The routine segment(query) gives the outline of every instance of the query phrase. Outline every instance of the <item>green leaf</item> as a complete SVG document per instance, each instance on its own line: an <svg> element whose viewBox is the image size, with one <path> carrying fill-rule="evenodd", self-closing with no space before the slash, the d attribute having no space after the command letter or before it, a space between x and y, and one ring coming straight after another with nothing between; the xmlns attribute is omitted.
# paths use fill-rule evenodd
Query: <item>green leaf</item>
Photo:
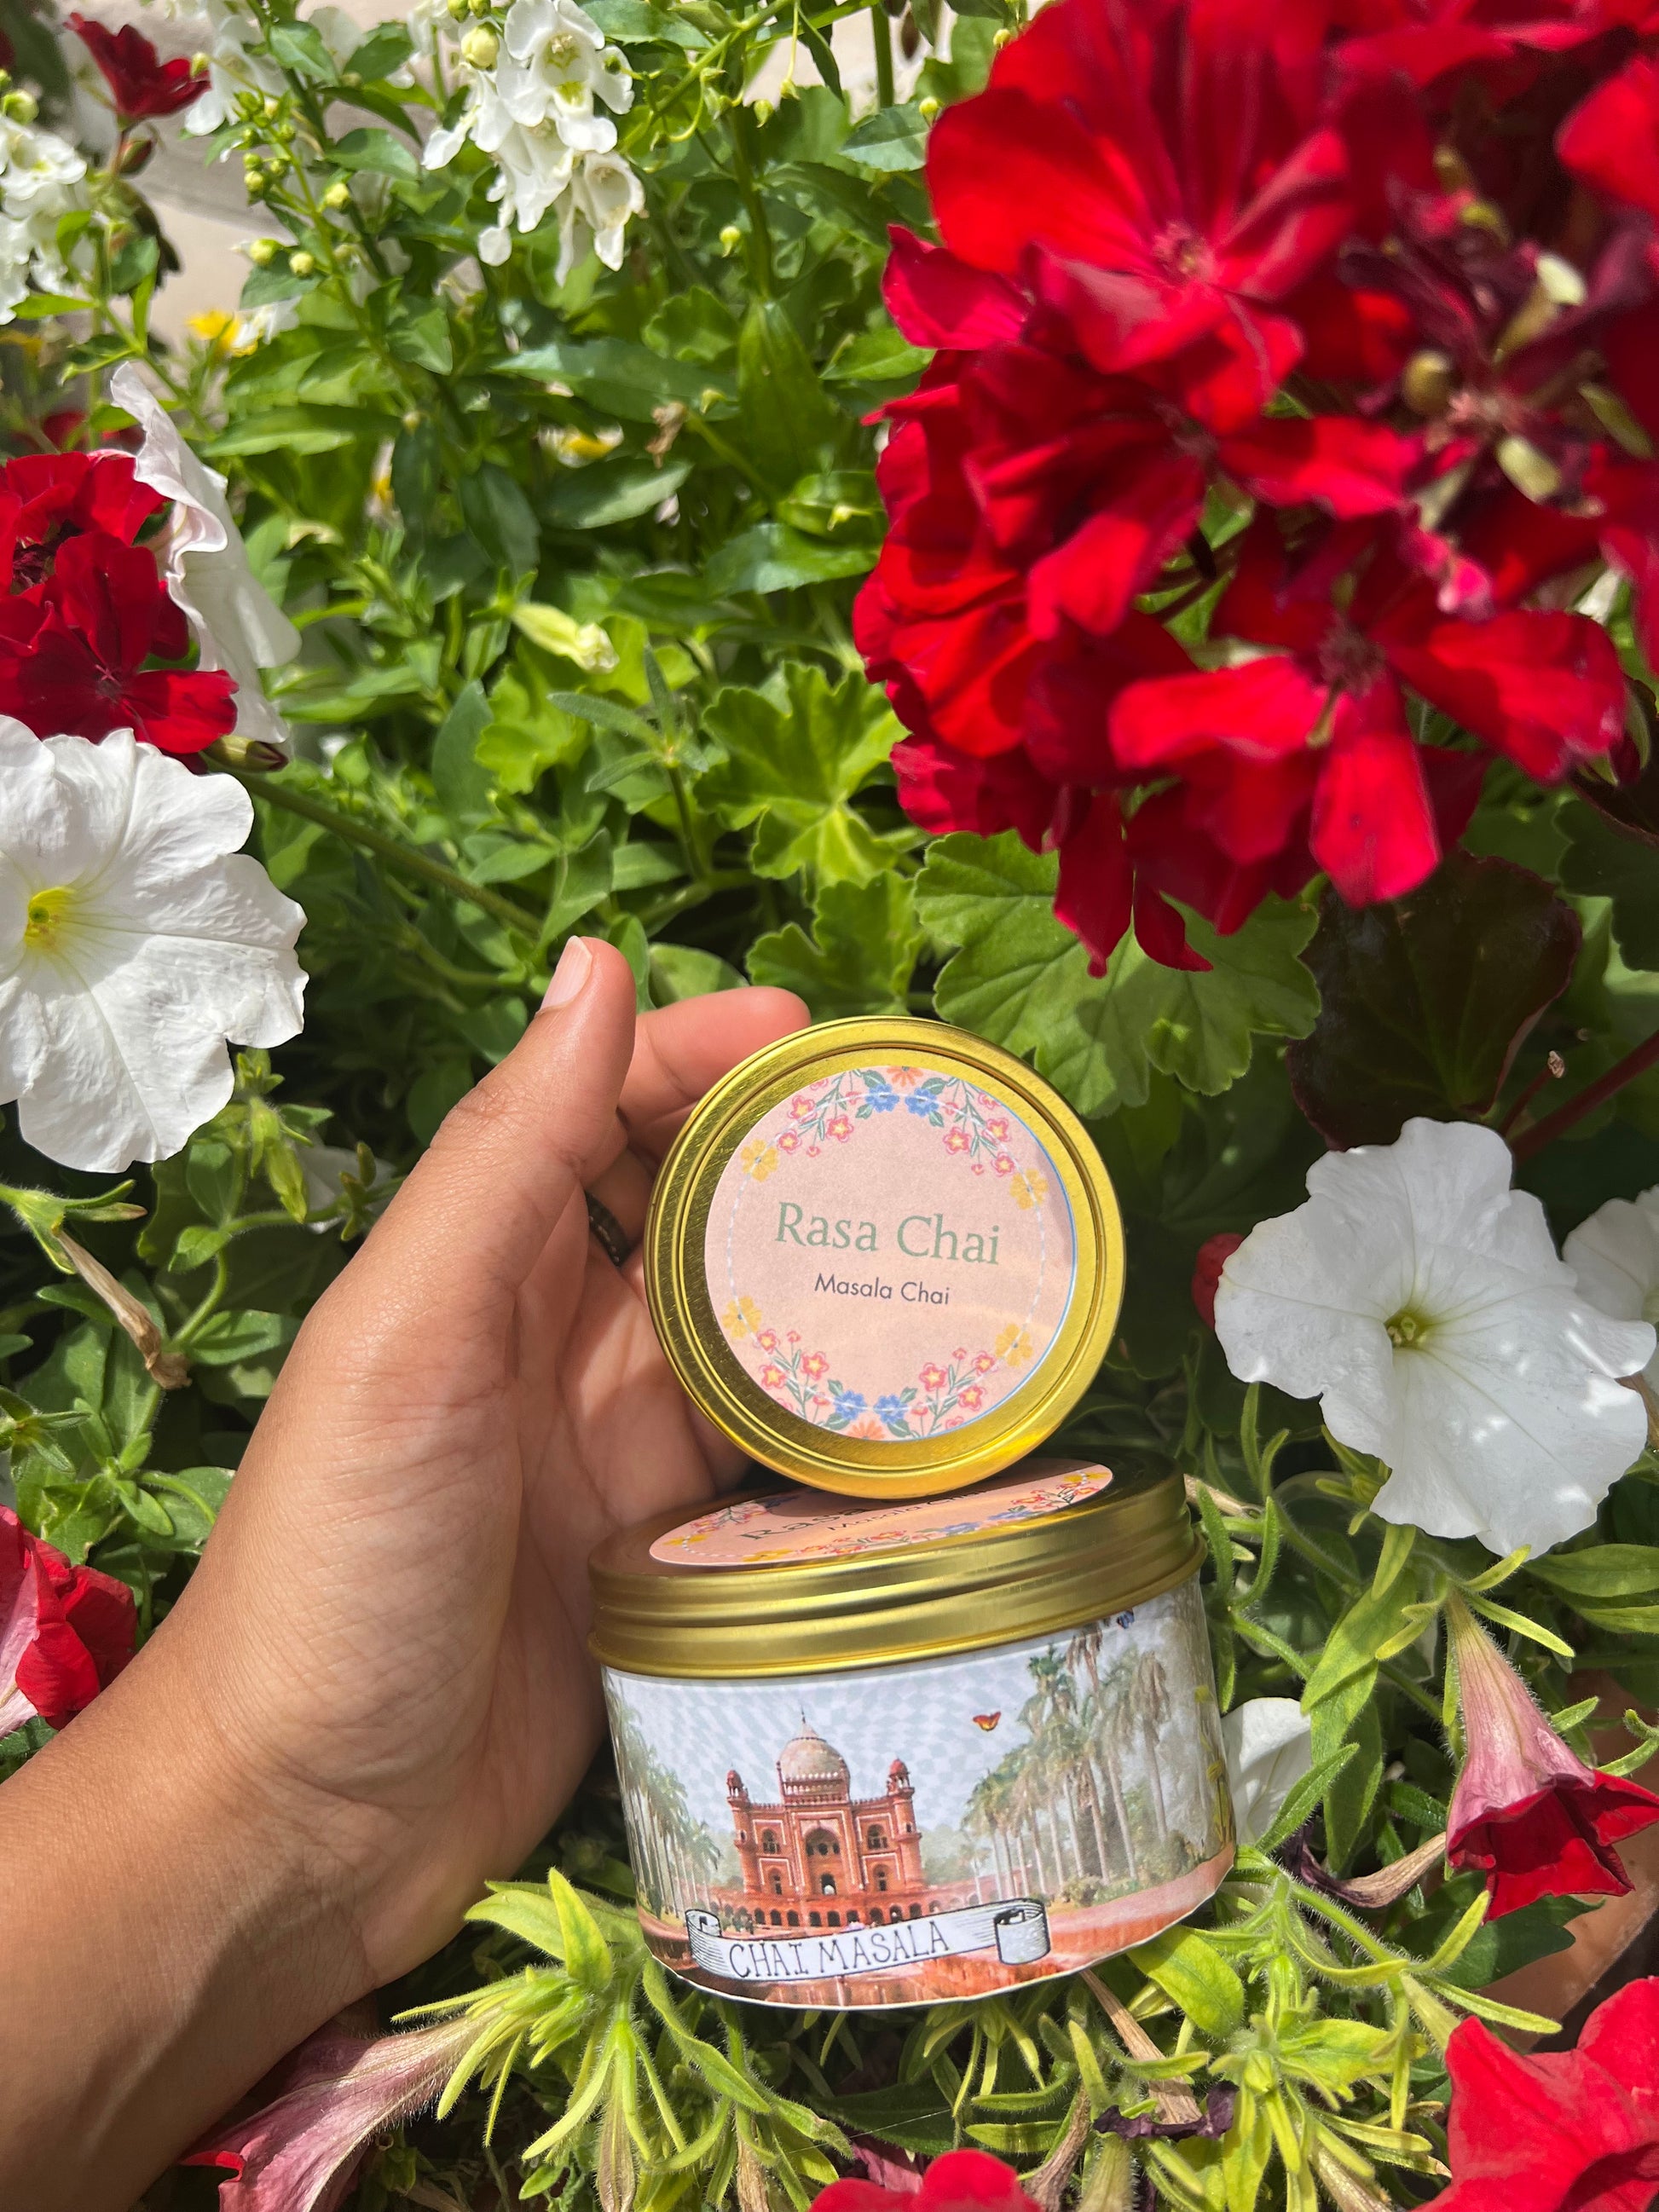
<svg viewBox="0 0 1659 2212"><path fill-rule="evenodd" d="M807 536L781 522L757 525L727 543L709 562L706 574L708 590L716 596L744 592L774 592L866 573L873 564L877 549L867 544L838 544Z"/></svg>
<svg viewBox="0 0 1659 2212"><path fill-rule="evenodd" d="M410 33L401 22L386 22L379 25L350 52L346 66L349 72L368 82L385 79L400 68L413 51ZM349 133L347 140L370 134Z"/></svg>
<svg viewBox="0 0 1659 2212"><path fill-rule="evenodd" d="M759 939L749 952L750 981L788 988L805 999L816 1019L907 1010L909 980L923 940L915 914L914 880L889 870L866 884L836 881L824 884L816 901L811 937L793 921Z"/></svg>
<svg viewBox="0 0 1659 2212"><path fill-rule="evenodd" d="M1178 2005L1197 2027L1206 2033L1224 2038L1243 2025L1247 2008L1243 1984L1204 1933L1189 1928L1170 1929L1130 1952L1132 1963Z"/></svg>
<svg viewBox="0 0 1659 2212"><path fill-rule="evenodd" d="M848 802L884 761L900 729L882 694L854 672L832 688L818 668L787 661L762 690L724 688L707 712L705 730L724 747L727 758L701 781L698 794L735 828L756 824L750 864L761 876L777 878L810 868L820 882L866 882L890 866L896 849L910 841L910 832L883 838Z"/></svg>
<svg viewBox="0 0 1659 2212"><path fill-rule="evenodd" d="M744 977L720 957L702 949L673 943L659 942L651 946L650 985L653 1003L659 1006L742 986Z"/></svg>
<svg viewBox="0 0 1659 2212"><path fill-rule="evenodd" d="M440 802L457 822L489 812L491 803L491 778L477 757L478 740L491 721L491 709L481 684L475 680L464 686L434 740L430 770Z"/></svg>
<svg viewBox="0 0 1659 2212"><path fill-rule="evenodd" d="M738 347L739 413L744 455L775 493L787 493L800 477L821 465L824 448L833 441L842 419L823 392L812 361L785 308L777 301L752 301L740 331Z"/></svg>
<svg viewBox="0 0 1659 2212"><path fill-rule="evenodd" d="M486 462L475 473L461 477L457 489L469 532L492 560L516 578L536 568L540 533L534 513L518 483L501 466Z"/></svg>
<svg viewBox="0 0 1659 2212"><path fill-rule="evenodd" d="M397 418L378 410L312 404L257 410L209 442L204 450L210 460L276 453L296 456L321 454L358 442L377 441L392 435L398 427Z"/></svg>
<svg viewBox="0 0 1659 2212"><path fill-rule="evenodd" d="M1589 1547L1580 1551L1548 1553L1527 1563L1526 1574L1577 1601L1583 1599L1603 1601L1644 1597L1659 1591L1659 1547L1637 1544L1618 1543Z"/></svg>
<svg viewBox="0 0 1659 2212"><path fill-rule="evenodd" d="M917 171L925 166L928 125L915 102L878 108L854 128L842 145L842 155L862 167L884 173Z"/></svg>
<svg viewBox="0 0 1659 2212"><path fill-rule="evenodd" d="M283 67L314 82L325 82L334 80L337 69L319 31L310 23L279 22L270 30L268 43L272 55Z"/></svg>
<svg viewBox="0 0 1659 2212"><path fill-rule="evenodd" d="M503 356L490 364L494 374L558 382L590 404L623 421L651 425L663 403L677 401L697 414L735 398L735 386L729 372L717 368L698 357L685 361L631 341L609 337L589 339L561 338Z"/></svg>
<svg viewBox="0 0 1659 2212"><path fill-rule="evenodd" d="M400 301L387 318L386 331L388 348L395 357L441 375L448 376L454 364L447 315L441 301L431 299L421 301Z"/></svg>
<svg viewBox="0 0 1659 2212"><path fill-rule="evenodd" d="M630 457L598 463L580 470L562 471L543 505L547 520L566 529L596 529L648 515L676 493L692 470L690 456L656 465L648 459Z"/></svg>
<svg viewBox="0 0 1659 2212"><path fill-rule="evenodd" d="M390 131L378 128L359 128L348 132L332 149L332 158L339 167L349 171L385 174L406 183L419 184L422 174L416 153ZM371 46L389 33L405 41L407 37L401 26L383 25L365 45ZM352 66L358 66L354 55Z"/></svg>
<svg viewBox="0 0 1659 2212"><path fill-rule="evenodd" d="M1311 1034L1286 1054L1294 1092L1309 1120L1335 1146L1393 1142L1407 1117L1479 1118L1493 1105L1522 1042L1545 1008L1566 988L1582 939L1577 917L1540 878L1505 860L1455 852L1420 889L1399 900L1354 910L1328 889L1307 958L1322 991L1322 1010Z"/></svg>
<svg viewBox="0 0 1659 2212"><path fill-rule="evenodd" d="M298 1325L291 1319L279 1315L246 1310L217 1314L191 1342L188 1354L193 1363L216 1366L228 1366L276 1349L291 1340Z"/></svg>
<svg viewBox="0 0 1659 2212"><path fill-rule="evenodd" d="M1566 889L1584 895L1611 899L1613 932L1625 962L1633 969L1659 970L1659 836L1646 827L1646 811L1623 821L1601 808L1577 802L1565 809L1560 821L1570 842L1561 864L1561 879ZM1650 770L1636 788L1651 797L1656 781Z"/></svg>
<svg viewBox="0 0 1659 2212"><path fill-rule="evenodd" d="M1087 952L1052 913L1058 866L1054 854L1033 854L1009 831L990 841L960 833L934 841L917 884L918 914L923 926L941 945L958 947L941 973L935 997L941 1015L1029 1057L1087 1115L1103 1115L1146 1100L1152 1070L1159 1069L1200 1094L1218 1094L1246 1071L1255 1035L1304 1036L1318 1010L1317 987L1297 956L1313 932L1315 916L1299 903L1268 899L1235 935L1222 938L1195 917L1188 923L1192 943L1213 964L1210 972L1174 971L1152 960L1129 936L1115 949L1103 977L1090 977Z"/></svg>

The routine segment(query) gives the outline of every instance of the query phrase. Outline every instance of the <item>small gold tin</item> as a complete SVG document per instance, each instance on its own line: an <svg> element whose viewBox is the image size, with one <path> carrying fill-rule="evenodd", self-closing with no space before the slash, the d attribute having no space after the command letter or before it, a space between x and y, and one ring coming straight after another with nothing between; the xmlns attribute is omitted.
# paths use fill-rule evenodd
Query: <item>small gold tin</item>
<svg viewBox="0 0 1659 2212"><path fill-rule="evenodd" d="M1108 1175L1082 1123L1053 1089L1016 1058L957 1028L896 1016L824 1024L793 1035L741 1063L707 1095L691 1115L657 1178L643 1245L649 1308L668 1358L693 1401L750 1456L805 1484L861 1497L919 1498L963 1487L1018 1461L1050 1436L1089 1385L1108 1346L1123 1295L1121 1216Z"/></svg>

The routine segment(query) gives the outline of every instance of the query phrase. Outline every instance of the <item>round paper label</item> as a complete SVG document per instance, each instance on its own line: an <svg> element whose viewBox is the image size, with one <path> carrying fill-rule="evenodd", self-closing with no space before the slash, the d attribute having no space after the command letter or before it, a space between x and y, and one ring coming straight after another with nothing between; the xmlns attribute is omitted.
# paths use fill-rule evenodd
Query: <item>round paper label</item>
<svg viewBox="0 0 1659 2212"><path fill-rule="evenodd" d="M1046 1516L1100 1493L1113 1480L1109 1471L1097 1465L1048 1462L969 1492L944 1498L874 1506L848 1504L832 1494L796 1488L764 1498L740 1498L667 1532L651 1545L651 1557L665 1563L709 1569L800 1561L891 1549Z"/></svg>
<svg viewBox="0 0 1659 2212"><path fill-rule="evenodd" d="M1042 1360L1063 1322L1075 1286L1075 1233L1065 1188L1048 1152L1023 1119L997 1096L928 1066L868 1066L836 1072L784 1099L750 1131L719 1179L708 1218L703 1256L712 1308L738 1364L773 1401L815 1426L858 1437L908 1443L969 1425L1007 1400Z"/></svg>

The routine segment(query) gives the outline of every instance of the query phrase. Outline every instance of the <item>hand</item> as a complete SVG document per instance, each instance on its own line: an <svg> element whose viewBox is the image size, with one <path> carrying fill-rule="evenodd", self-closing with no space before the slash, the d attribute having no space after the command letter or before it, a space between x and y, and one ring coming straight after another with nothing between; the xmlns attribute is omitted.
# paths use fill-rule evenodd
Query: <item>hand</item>
<svg viewBox="0 0 1659 2212"><path fill-rule="evenodd" d="M588 1553L605 1534L672 1505L693 1510L738 1471L739 1455L690 1407L661 1355L643 1300L638 1251L619 1271L590 1233L584 1191L600 1199L637 1245L654 1169L693 1103L730 1065L805 1019L788 994L756 989L715 995L635 1018L632 974L611 947L574 940L520 1046L454 1110L362 1250L306 1320L185 1595L126 1674L0 1792L0 1948L9 1962L0 2026L0 2202L40 2212L118 2206L313 2026L440 1946L489 1876L509 1875L562 1808L591 1757L602 1724L595 1670L586 1655Z"/></svg>
<svg viewBox="0 0 1659 2212"><path fill-rule="evenodd" d="M586 1656L588 1555L603 1535L668 1506L697 1504L739 1470L740 1455L690 1408L660 1352L644 1302L638 1249L620 1272L590 1233L584 1190L605 1203L636 1249L655 1168L692 1103L735 1061L805 1019L798 1000L760 989L686 1001L635 1023L633 977L618 952L577 939L564 956L544 1009L512 1055L457 1108L366 1245L305 1322L194 1580L168 1626L229 1757L337 1866L374 1984L405 1971L447 1938L486 1875L511 1873L563 1805L592 1753L602 1722L596 1674Z"/></svg>

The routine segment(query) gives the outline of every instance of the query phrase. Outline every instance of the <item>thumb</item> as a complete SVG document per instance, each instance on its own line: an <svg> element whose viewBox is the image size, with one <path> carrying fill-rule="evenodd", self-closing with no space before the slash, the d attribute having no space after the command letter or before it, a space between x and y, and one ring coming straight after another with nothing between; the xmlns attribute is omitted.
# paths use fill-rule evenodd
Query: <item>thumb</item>
<svg viewBox="0 0 1659 2212"><path fill-rule="evenodd" d="M388 1303L429 1324L435 1307L493 1305L516 1294L567 1209L619 1154L627 1139L616 1109L634 1049L636 987L624 957L600 939L568 939L540 1009L512 1052L447 1115L430 1147L388 1208L347 1276L384 1316Z"/></svg>

